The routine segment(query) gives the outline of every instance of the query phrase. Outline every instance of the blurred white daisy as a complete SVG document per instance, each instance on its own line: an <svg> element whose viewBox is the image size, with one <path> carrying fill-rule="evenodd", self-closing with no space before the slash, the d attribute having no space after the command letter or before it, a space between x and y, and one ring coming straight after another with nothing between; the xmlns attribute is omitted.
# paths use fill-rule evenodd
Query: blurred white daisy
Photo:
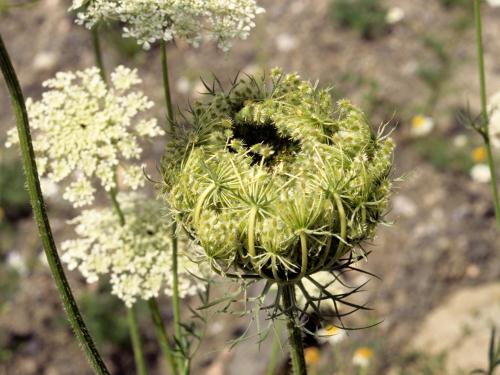
<svg viewBox="0 0 500 375"><path fill-rule="evenodd" d="M282 52L288 52L296 48L298 43L296 38L291 35L287 33L283 33L276 36L276 41L275 39L277 49Z"/></svg>
<svg viewBox="0 0 500 375"><path fill-rule="evenodd" d="M453 139L453 143L455 147L460 148L461 148L467 145L468 141L467 135L461 134L456 136Z"/></svg>
<svg viewBox="0 0 500 375"><path fill-rule="evenodd" d="M329 325L325 327L320 329L316 333L319 342L325 342L333 345L337 344L343 340L346 336L346 331L337 327L333 325Z"/></svg>
<svg viewBox="0 0 500 375"><path fill-rule="evenodd" d="M403 9L399 7L391 7L387 13L386 18L386 22L389 24L395 24L401 21L405 18L405 13Z"/></svg>
<svg viewBox="0 0 500 375"><path fill-rule="evenodd" d="M435 124L433 118L426 116L421 115L417 115L412 118L411 125L411 134L415 137L422 137L428 135L433 129Z"/></svg>
<svg viewBox="0 0 500 375"><path fill-rule="evenodd" d="M357 349L356 350L353 356L353 360L352 361L355 366L357 366L365 368L369 366L373 360L374 354L373 350L367 347L361 347Z"/></svg>
<svg viewBox="0 0 500 375"><path fill-rule="evenodd" d="M7 255L6 260L6 264L11 268L17 271L20 275L24 275L27 273L28 269L26 262L24 258L19 251L10 251Z"/></svg>
<svg viewBox="0 0 500 375"><path fill-rule="evenodd" d="M486 164L476 164L471 168L470 173L471 178L475 181L481 183L489 183L491 180L491 175L489 166Z"/></svg>
<svg viewBox="0 0 500 375"><path fill-rule="evenodd" d="M495 7L500 7L500 0L487 0L487 2L490 6Z"/></svg>

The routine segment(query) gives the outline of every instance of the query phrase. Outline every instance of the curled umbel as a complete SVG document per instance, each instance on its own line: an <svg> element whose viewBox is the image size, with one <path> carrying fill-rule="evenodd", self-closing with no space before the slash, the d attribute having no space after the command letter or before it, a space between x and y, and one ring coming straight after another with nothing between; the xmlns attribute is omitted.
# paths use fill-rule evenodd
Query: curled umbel
<svg viewBox="0 0 500 375"><path fill-rule="evenodd" d="M165 184L166 198L187 232L202 249L213 268L223 273L229 270L237 270L239 274L265 278L280 282L293 282L317 272L333 270L343 256L348 255L365 240L373 237L377 224L382 221L391 185L388 176L392 161L393 141L373 132L362 112L346 99L333 103L330 89L319 89L316 84L301 80L297 74L285 74L274 68L269 76L247 76L236 78L229 90L224 90L216 79L205 100L193 104L186 126L172 137L162 163Z"/></svg>

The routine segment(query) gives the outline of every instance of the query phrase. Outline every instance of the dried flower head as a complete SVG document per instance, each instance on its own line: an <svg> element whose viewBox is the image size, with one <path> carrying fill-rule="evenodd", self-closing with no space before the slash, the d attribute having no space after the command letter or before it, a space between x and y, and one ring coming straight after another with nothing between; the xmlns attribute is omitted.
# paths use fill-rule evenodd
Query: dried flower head
<svg viewBox="0 0 500 375"><path fill-rule="evenodd" d="M111 75L111 83L109 88L101 78L97 67L75 72L58 72L54 78L44 82L43 86L50 90L44 92L40 101L27 100L27 106L33 137L33 143L40 175L45 175L54 182L69 180L63 196L77 207L92 203L95 191L92 181L95 176L107 192L116 186L116 169L122 160L138 160L143 150L138 143L140 139L152 138L164 134L163 130L157 125L156 119L136 119L139 114L151 108L154 104L140 91L131 91L132 87L142 82L135 71L119 65ZM144 183L141 165L123 166L124 170L124 181L130 188L135 189ZM17 133L15 128L8 131L7 147L18 142Z"/></svg>
<svg viewBox="0 0 500 375"><path fill-rule="evenodd" d="M212 266L223 273L230 268L278 282L298 282L316 272L335 270L341 257L353 251L362 241L373 237L377 224L381 222L391 186L388 175L391 166L393 146L391 139L374 134L362 112L345 99L332 105L330 92L300 79L297 74L284 74L278 69L274 69L269 79L249 77L237 80L228 92L210 87L210 100L193 104L192 113L192 127L176 137L165 154L163 165L168 203L179 215L185 228L201 246Z"/></svg>
<svg viewBox="0 0 500 375"><path fill-rule="evenodd" d="M175 38L185 39L194 46L198 46L204 37L215 40L220 48L225 51L231 49L231 40L237 38L246 39L250 31L255 25L254 20L256 15L265 11L252 0L163 0L159 1L145 0L140 1L132 0L74 0L71 9L84 9L78 13L77 23L82 24L90 28L102 20L116 20L124 23L123 36L137 39L138 43L147 49L157 40L169 41Z"/></svg>
<svg viewBox="0 0 500 375"><path fill-rule="evenodd" d="M63 242L61 247L63 252L62 259L71 270L78 268L89 284L95 282L103 275L109 276L113 294L117 295L128 306L133 305L137 299L147 299L158 296L162 289L166 295L172 295L171 249L172 241L170 234L169 224L165 219L165 214L157 202L137 193L118 194L118 200L125 215L125 226L120 225L116 212L111 208L85 210L71 221L79 238ZM191 274L199 273L198 266L185 256L185 241L180 241L181 246L178 259L179 265L179 289L181 298L195 294L203 288L203 284Z"/></svg>

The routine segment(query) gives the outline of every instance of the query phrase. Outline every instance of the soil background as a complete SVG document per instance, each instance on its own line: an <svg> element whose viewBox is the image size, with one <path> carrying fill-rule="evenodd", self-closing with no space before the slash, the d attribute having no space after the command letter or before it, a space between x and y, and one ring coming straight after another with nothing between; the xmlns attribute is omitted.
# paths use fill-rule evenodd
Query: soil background
<svg viewBox="0 0 500 375"><path fill-rule="evenodd" d="M331 21L328 0L262 0L267 13L257 18L257 26L247 41L237 41L232 51L225 56L209 43L195 50L180 40L168 49L175 105L182 109L203 91L198 77L209 79L213 74L227 82L240 71L253 73L279 66L332 87L338 97L347 96L370 113L374 126L388 122L394 129L396 144L394 177L403 177L397 182L388 219L391 225L382 228L371 245L369 259L358 266L381 277L368 282L359 298L374 309L351 318L348 324L359 327L379 323L373 328L352 331L335 350L323 344L316 374L356 374L351 362L353 350L367 345L376 352L369 374L463 374L478 366L486 366L489 326L500 323L498 284L500 279L499 244L489 186L472 180L455 160L435 160L458 136L465 135L472 146L480 140L457 121L458 113L468 106L472 113L478 113L479 105L474 36L470 9L443 7L438 0L386 0L385 6L402 8L406 17L372 40L363 39L356 31L339 27ZM5 216L0 246L0 318L0 374L84 375L92 373L70 332L48 269L41 258L41 248L29 210L13 217ZM0 30L19 75L26 97L38 98L42 91L41 83L59 71L83 69L94 64L89 31L73 23L73 15L67 13L68 3L60 0L41 0L0 13ZM258 346L253 336L231 349L228 342L245 332L249 319L213 312L205 338L194 360L193 374L264 374L273 337ZM77 272L67 272L113 374L134 374L133 356L123 328L123 306L106 296L105 286L87 285ZM118 30L111 27L101 32L107 70L119 64L136 67L144 81L143 90L156 102L155 115L163 120L159 48L153 47L148 53L121 39ZM484 6L484 29L488 93L500 91L500 9ZM157 346L146 310L141 313L141 325L151 374L164 374L168 372ZM57 242L73 235L64 222L75 214L57 196L48 199L49 210ZM412 137L411 118L419 113L433 117L435 128L424 140ZM0 88L0 142L14 122L5 87ZM15 276L6 265L9 252L19 252L28 266ZM146 151L148 169L153 176L164 145L159 142ZM421 78L423 68L436 72L439 82L434 86ZM18 153L1 147L2 160L14 163ZM286 349L282 349L279 372L287 373ZM171 322L169 300L165 299L161 306L166 319ZM356 285L367 279L364 274L346 276ZM429 48L428 39L439 41L439 46ZM446 59L439 57L439 47L445 51Z"/></svg>

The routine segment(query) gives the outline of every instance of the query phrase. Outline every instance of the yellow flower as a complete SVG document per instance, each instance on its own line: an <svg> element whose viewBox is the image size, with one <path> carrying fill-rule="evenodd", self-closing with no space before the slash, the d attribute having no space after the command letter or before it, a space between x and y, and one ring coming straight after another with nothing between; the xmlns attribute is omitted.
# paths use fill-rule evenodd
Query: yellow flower
<svg viewBox="0 0 500 375"><path fill-rule="evenodd" d="M321 355L319 348L314 346L312 346L304 349L304 353L305 361L308 366L313 366L319 363Z"/></svg>
<svg viewBox="0 0 500 375"><path fill-rule="evenodd" d="M423 115L418 115L413 117L411 124L411 134L416 137L420 137L429 134L432 130L434 126L434 121L431 117L421 116Z"/></svg>
<svg viewBox="0 0 500 375"><path fill-rule="evenodd" d="M476 147L472 152L472 157L475 162L479 163L485 161L487 156L485 147L481 146L480 147Z"/></svg>
<svg viewBox="0 0 500 375"><path fill-rule="evenodd" d="M374 354L373 350L367 347L361 347L357 349L356 350L353 357L353 364L357 366L364 367L368 367L370 364L374 356Z"/></svg>

